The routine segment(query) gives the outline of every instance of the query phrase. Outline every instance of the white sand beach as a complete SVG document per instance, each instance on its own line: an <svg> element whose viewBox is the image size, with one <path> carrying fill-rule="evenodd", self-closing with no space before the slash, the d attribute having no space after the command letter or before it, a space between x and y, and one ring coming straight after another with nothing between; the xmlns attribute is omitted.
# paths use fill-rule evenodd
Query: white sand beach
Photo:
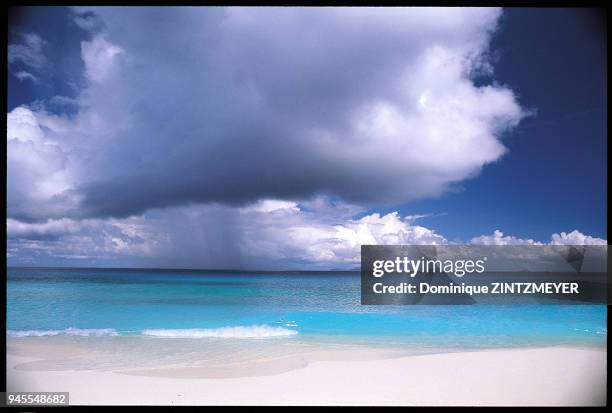
<svg viewBox="0 0 612 413"><path fill-rule="evenodd" d="M7 360L7 377L8 391L70 391L70 403L76 405L96 404L101 405L400 405L499 405L578 406L606 405L607 355L606 349L561 347L477 351L376 359L371 357L357 360L346 357L338 361L289 357L277 363L289 363L281 374L272 374L263 370L260 376L221 378L199 378L197 369L184 368L157 370L126 371L36 370L21 368L38 359L9 353Z"/></svg>

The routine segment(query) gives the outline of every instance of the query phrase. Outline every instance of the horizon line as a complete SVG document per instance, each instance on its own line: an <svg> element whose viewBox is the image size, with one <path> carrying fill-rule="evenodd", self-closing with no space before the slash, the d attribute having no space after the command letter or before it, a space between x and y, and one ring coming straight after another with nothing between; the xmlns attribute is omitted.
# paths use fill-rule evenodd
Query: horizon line
<svg viewBox="0 0 612 413"><path fill-rule="evenodd" d="M295 269L268 270L260 269L239 269L217 268L179 268L145 267L87 267L89 266L77 267L49 266L23 266L7 265L6 269L53 269L76 270L132 270L145 271L149 270L160 271L180 271L203 272L223 272L272 273L279 273L304 272L317 273L330 272L359 273L361 269L329 269L317 270Z"/></svg>

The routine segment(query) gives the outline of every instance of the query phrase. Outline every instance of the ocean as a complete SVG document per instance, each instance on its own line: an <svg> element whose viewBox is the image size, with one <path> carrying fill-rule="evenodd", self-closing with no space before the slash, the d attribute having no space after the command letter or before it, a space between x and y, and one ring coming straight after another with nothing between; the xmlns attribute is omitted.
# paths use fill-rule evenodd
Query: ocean
<svg viewBox="0 0 612 413"><path fill-rule="evenodd" d="M607 338L607 307L603 305L467 305L445 306L366 306L360 304L360 278L356 273L309 273L305 272L269 273L164 270L27 268L8 268L7 305L7 336L12 337L128 337L214 339L260 339L269 338L408 345L419 347L468 348L487 348L560 345L605 346Z"/></svg>

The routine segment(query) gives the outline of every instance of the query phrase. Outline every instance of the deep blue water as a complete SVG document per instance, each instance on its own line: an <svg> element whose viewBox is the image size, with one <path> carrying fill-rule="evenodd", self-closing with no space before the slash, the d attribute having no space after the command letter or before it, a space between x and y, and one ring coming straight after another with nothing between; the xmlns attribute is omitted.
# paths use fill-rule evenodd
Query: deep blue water
<svg viewBox="0 0 612 413"><path fill-rule="evenodd" d="M603 305L496 305L448 306L361 306L360 301L360 282L357 274L210 273L173 270L164 271L81 269L40 269L8 268L8 329L10 335L101 334L140 335L154 329L153 334L169 334L167 330L186 329L200 329L175 334L214 334L219 331L239 336L250 331L254 334L270 335L297 332L300 337L354 337L362 340L377 339L405 340L418 344L436 343L457 346L541 345L562 344L605 345L607 337L607 308ZM225 327L245 327L238 330L217 330ZM254 326L262 325L269 329L254 330Z"/></svg>

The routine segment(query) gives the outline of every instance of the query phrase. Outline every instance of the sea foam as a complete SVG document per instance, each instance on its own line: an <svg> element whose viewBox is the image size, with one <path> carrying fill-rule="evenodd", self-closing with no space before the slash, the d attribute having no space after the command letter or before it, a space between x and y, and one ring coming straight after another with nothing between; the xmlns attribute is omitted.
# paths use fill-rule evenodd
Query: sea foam
<svg viewBox="0 0 612 413"><path fill-rule="evenodd" d="M61 330L19 330L21 331L11 330L7 330L7 336L12 337L34 337L57 336L61 335L74 336L116 336L119 334L113 329L89 329L69 328Z"/></svg>
<svg viewBox="0 0 612 413"><path fill-rule="evenodd" d="M205 329L148 329L142 331L142 335L148 336L174 338L260 338L293 336L299 333L294 330L284 328L265 325L253 325L251 326L240 326Z"/></svg>

